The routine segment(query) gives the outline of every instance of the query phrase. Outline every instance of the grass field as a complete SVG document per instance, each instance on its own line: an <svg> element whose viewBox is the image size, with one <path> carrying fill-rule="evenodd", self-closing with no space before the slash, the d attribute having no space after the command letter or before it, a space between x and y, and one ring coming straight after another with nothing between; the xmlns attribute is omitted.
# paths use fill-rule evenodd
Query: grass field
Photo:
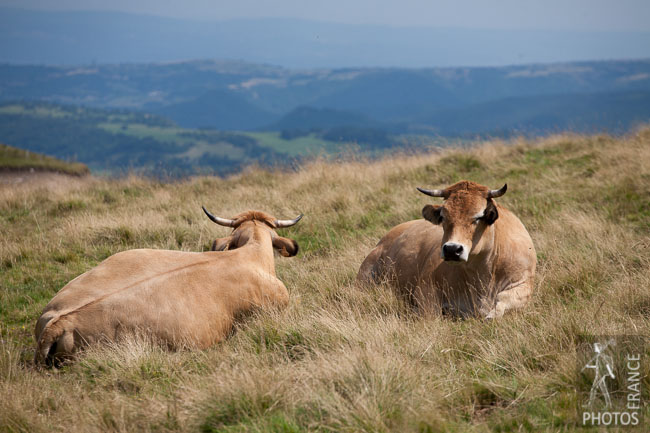
<svg viewBox="0 0 650 433"><path fill-rule="evenodd" d="M538 141L484 142L469 150L445 150L422 155L396 156L374 161L312 162L293 172L252 169L231 178L204 177L168 184L137 178L110 180L72 178L47 187L36 184L0 188L0 431L20 432L189 431L214 432L323 432L576 431L576 343L581 334L650 334L650 128L625 137L559 135ZM301 251L296 258L276 258L278 275L290 290L290 306L282 311L262 311L238 324L231 338L211 350L170 352L138 339L112 347L93 347L61 370L38 370L32 367L34 324L43 307L65 283L118 251L141 247L201 251L228 231L206 220L201 205L226 218L248 209L262 209L284 219L303 212L306 216L297 226L280 232L300 243ZM508 193L498 201L516 213L530 231L538 253L538 271L533 299L527 308L494 321L449 319L415 314L385 287L355 288L354 277L364 257L391 226L419 216L423 205L437 201L416 192L415 186L442 187L465 178L496 188L508 182ZM647 344L642 396L647 403L650 382ZM647 404L644 409L647 424L650 418Z"/></svg>
<svg viewBox="0 0 650 433"><path fill-rule="evenodd" d="M239 132L242 134L250 137L256 139L260 146L267 147L277 152L286 154L291 157L306 156L311 157L329 153L337 153L346 145L324 140L318 137L314 133L288 140L282 138L279 132Z"/></svg>

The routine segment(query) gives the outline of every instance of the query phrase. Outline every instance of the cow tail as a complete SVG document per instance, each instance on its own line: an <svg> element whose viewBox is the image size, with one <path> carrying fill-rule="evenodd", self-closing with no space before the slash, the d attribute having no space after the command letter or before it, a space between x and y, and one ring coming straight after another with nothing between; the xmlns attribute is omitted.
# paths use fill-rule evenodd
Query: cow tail
<svg viewBox="0 0 650 433"><path fill-rule="evenodd" d="M34 362L37 365L45 365L49 367L55 366L59 359L60 355L64 356L70 354L73 344L73 333L65 328L66 321L59 318L54 318L47 323L38 338Z"/></svg>

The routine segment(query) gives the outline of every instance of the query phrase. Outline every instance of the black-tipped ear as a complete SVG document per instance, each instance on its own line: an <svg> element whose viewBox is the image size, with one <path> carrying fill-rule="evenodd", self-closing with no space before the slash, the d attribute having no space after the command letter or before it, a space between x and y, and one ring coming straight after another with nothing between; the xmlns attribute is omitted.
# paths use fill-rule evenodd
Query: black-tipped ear
<svg viewBox="0 0 650 433"><path fill-rule="evenodd" d="M493 201L489 200L486 208L484 212L484 216L482 218L483 220L486 224L491 225L497 220L499 216L498 211Z"/></svg>
<svg viewBox="0 0 650 433"><path fill-rule="evenodd" d="M286 238L277 236L273 240L273 247L278 250L281 255L285 257L290 257L294 256L298 253L299 249L297 242L291 239Z"/></svg>
<svg viewBox="0 0 650 433"><path fill-rule="evenodd" d="M422 210L422 215L424 219L432 223L437 225L442 222L442 216L441 214L442 206L438 205L429 205L431 204L425 206Z"/></svg>

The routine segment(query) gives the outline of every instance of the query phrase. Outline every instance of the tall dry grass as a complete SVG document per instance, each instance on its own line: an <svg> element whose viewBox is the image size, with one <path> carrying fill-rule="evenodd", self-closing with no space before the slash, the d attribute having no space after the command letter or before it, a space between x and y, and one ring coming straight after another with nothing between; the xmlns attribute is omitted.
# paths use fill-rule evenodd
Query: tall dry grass
<svg viewBox="0 0 650 433"><path fill-rule="evenodd" d="M470 149L433 150L425 155L396 156L377 161L313 162L294 172L252 170L228 179L204 177L168 185L138 178L118 180L78 179L46 185L35 183L0 190L0 327L0 431L278 431L563 431L575 429L576 401L575 346L580 334L649 334L650 316L650 129L625 137L561 135L538 141L487 142ZM292 295L286 310L260 312L237 325L231 339L209 350L169 352L141 338L109 347L91 347L74 363L60 370L37 371L31 366L33 324L48 300L68 281L117 251L140 247L201 251L228 231L209 222L200 211L203 204L217 215L229 217L248 209L260 209L284 218L306 213L299 225L282 232L298 241L302 252L293 259L277 258L277 271ZM499 201L520 216L535 242L539 261L535 294L528 307L492 322L417 316L385 286L361 289L352 284L363 257L393 225L419 216L422 207L433 200L416 192L415 186L440 187L466 178L496 188L508 181L510 191ZM644 382L646 402L649 382L647 361Z"/></svg>

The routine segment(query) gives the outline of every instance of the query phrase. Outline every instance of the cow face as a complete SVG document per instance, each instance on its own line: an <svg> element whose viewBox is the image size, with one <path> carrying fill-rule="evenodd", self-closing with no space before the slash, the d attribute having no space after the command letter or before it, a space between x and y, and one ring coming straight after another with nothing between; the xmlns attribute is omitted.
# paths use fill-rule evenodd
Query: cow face
<svg viewBox="0 0 650 433"><path fill-rule="evenodd" d="M423 217L432 223L441 226L444 231L441 248L441 257L447 262L466 262L473 256L477 255L491 247L490 228L499 217L497 206L492 199L503 195L507 188L507 184L499 190L491 190L484 186L468 181L461 181L443 190L425 190L418 188L422 193L432 196L445 198L443 205L426 205L422 211Z"/></svg>
<svg viewBox="0 0 650 433"><path fill-rule="evenodd" d="M272 246L276 250L283 256L288 257L295 256L298 252L299 248L297 242L291 239L279 236L275 231L276 228L289 227L297 223L302 217L302 215L293 220L278 220L263 212L257 211L250 211L243 213L232 219L226 219L214 216L203 207L204 211L213 222L224 226L233 227L234 229L230 236L216 239L213 244L211 250L214 251L220 251L233 250L242 247L254 239L262 239L270 237Z"/></svg>

